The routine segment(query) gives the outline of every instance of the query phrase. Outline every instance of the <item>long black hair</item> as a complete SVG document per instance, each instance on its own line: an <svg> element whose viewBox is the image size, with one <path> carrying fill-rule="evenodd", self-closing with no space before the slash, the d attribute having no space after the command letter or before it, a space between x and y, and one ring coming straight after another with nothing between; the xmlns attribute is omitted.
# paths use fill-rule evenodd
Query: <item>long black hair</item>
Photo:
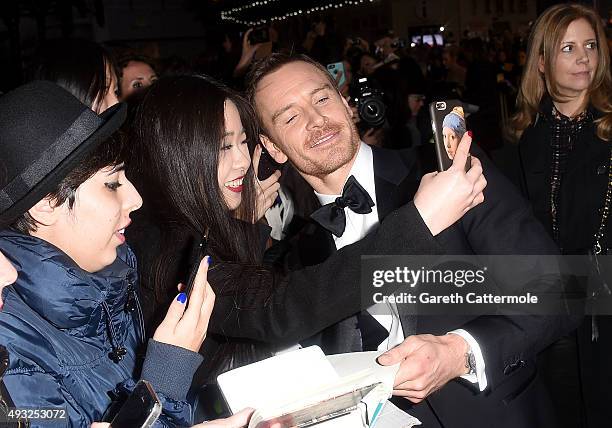
<svg viewBox="0 0 612 428"><path fill-rule="evenodd" d="M158 227L160 246L149 267L144 266L143 277L151 281L157 295L161 297L176 290L176 279L173 266L182 264L177 259L185 256L185 243L192 237L206 239L209 254L218 260L251 264L259 263L257 230L250 224L236 219L252 218L255 211L255 193L253 168L248 168L243 183L242 202L235 212L231 212L224 200L217 177L220 150L225 128L224 106L227 99L236 105L246 134L251 154L258 134L252 108L241 96L221 83L205 76L190 75L166 77L159 80L142 95L134 115L130 133L133 156L130 161L128 172L143 195L149 219Z"/></svg>
<svg viewBox="0 0 612 428"><path fill-rule="evenodd" d="M71 93L84 104L95 110L96 105L111 89L108 84L111 76L106 75L108 71L116 74L113 57L105 48L94 42L78 39L63 39L46 43L36 55L27 75L27 80L48 80L56 83Z"/></svg>

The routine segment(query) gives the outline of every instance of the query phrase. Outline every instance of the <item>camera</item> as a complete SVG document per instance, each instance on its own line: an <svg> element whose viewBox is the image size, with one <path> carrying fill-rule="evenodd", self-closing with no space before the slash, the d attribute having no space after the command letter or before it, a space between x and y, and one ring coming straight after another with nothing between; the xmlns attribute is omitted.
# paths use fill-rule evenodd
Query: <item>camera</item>
<svg viewBox="0 0 612 428"><path fill-rule="evenodd" d="M391 44L391 47L397 49L401 49L405 48L407 44L405 39L399 38L397 38L393 40Z"/></svg>
<svg viewBox="0 0 612 428"><path fill-rule="evenodd" d="M440 102L435 102L435 109L438 110L446 110L446 102L442 101Z"/></svg>
<svg viewBox="0 0 612 428"><path fill-rule="evenodd" d="M259 44L268 42L270 40L269 29L268 27L258 27L253 29L249 35L249 41L251 45Z"/></svg>
<svg viewBox="0 0 612 428"><path fill-rule="evenodd" d="M367 78L360 78L353 88L351 96L352 100L357 107L358 113L364 126L368 128L376 128L380 127L384 124L386 117L386 106L384 102L384 93L371 85Z"/></svg>

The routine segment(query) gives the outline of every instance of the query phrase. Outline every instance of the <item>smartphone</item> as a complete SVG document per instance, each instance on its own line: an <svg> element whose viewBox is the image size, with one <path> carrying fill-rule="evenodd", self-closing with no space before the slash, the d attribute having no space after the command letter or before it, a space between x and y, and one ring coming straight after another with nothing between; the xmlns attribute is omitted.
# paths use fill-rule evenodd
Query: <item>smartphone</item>
<svg viewBox="0 0 612 428"><path fill-rule="evenodd" d="M346 77L345 68L343 62L338 62L334 63L331 63L326 66L327 70L331 74L333 78L337 80L337 75L341 72L342 74L340 79L338 82L338 88L342 87L346 82Z"/></svg>
<svg viewBox="0 0 612 428"><path fill-rule="evenodd" d="M148 428L152 426L158 418L161 413L161 404L157 396L150 383L144 380L140 380L128 398L110 424L110 428Z"/></svg>
<svg viewBox="0 0 612 428"><path fill-rule="evenodd" d="M276 162L271 156L268 152L263 145L261 145L262 151L258 166L257 177L260 181L262 181L270 177L277 170L281 169L281 165Z"/></svg>
<svg viewBox="0 0 612 428"><path fill-rule="evenodd" d="M269 31L269 27L258 27L253 29L249 35L249 41L251 45L259 44L269 42L270 38Z"/></svg>
<svg viewBox="0 0 612 428"><path fill-rule="evenodd" d="M195 279L201 262L205 255L207 249L206 238L193 237L190 246L190 252L188 257L189 269L189 274L185 283L186 287L183 291L187 296L187 304L189 303L189 299L193 290Z"/></svg>
<svg viewBox="0 0 612 428"><path fill-rule="evenodd" d="M452 165L453 159L458 145L466 130L465 114L462 103L458 100L444 100L430 103L429 107L432 124L432 128L435 140L435 147L438 166L438 171L445 171ZM470 169L471 165L469 156L464 167L466 171Z"/></svg>

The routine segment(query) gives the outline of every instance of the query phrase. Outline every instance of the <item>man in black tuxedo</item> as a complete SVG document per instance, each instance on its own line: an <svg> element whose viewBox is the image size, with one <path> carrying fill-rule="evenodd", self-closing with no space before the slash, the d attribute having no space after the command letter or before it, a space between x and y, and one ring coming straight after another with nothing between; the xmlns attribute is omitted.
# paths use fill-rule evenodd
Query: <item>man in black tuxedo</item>
<svg viewBox="0 0 612 428"><path fill-rule="evenodd" d="M448 316L412 317L400 314L397 307L391 306L387 316L366 311L344 320L323 331L315 340L327 353L369 350L388 351L378 360L382 364L401 363L393 394L407 398L402 405L429 427L531 427L554 426L546 395L536 377L535 354L575 326L575 319L558 317L512 316L452 317ZM408 202L413 197L419 177L415 177L414 158L403 152L392 152L370 147L361 142L351 119L353 113L324 68L308 58L274 54L253 67L248 79L248 96L255 107L263 130L262 143L279 164L289 160L313 189L322 207L312 215L323 226L310 228L301 242L301 262L306 265L319 263L335 251L362 238L375 229L389 212ZM459 222L439 235L437 239L448 252L458 254L556 254L555 246L512 185L484 160L483 169L488 182L484 203L468 212ZM467 159L471 137L465 136L458 149L455 161Z"/></svg>

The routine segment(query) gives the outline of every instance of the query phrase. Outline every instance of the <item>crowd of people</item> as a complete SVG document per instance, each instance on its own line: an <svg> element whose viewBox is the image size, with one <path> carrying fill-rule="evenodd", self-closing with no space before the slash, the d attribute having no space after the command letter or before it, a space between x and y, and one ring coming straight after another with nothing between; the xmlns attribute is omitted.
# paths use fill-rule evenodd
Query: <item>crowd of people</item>
<svg viewBox="0 0 612 428"><path fill-rule="evenodd" d="M610 316L527 316L505 311L496 316L426 316L405 313L401 304L362 308L361 256L406 254L533 255L524 271L538 271L538 255L589 254L595 263L612 248L607 226L612 194L612 86L608 45L602 19L589 7L568 4L550 7L539 17L526 38L498 37L485 44L478 38L447 46L406 46L389 31L371 43L357 36L332 44L324 22L315 22L297 52L287 52L273 28L261 42L245 31L239 55L233 52L231 37L225 37L217 68L159 61L131 52L114 52L87 40L63 40L46 45L32 63L28 83L0 96L0 349L6 364L0 375L0 399L9 408L64 408L67 426L96 427L110 420L141 378L151 383L162 401L159 426L246 427L252 408L224 420L216 411L214 386L216 375L297 346L319 345L326 354L378 350L380 365L400 364L394 384L394 403L429 427L601 427L610 419L606 393L612 377L606 357L612 349ZM424 173L436 169L427 100L462 99L464 107L444 118L444 143L453 165L445 171ZM513 136L519 143L521 183L512 183L485 154ZM537 282L538 292L562 295L563 283L554 275ZM195 247L203 254L191 293L185 291ZM525 291L522 281L505 281L510 292ZM362 105L374 102L375 115L367 115Z"/></svg>

